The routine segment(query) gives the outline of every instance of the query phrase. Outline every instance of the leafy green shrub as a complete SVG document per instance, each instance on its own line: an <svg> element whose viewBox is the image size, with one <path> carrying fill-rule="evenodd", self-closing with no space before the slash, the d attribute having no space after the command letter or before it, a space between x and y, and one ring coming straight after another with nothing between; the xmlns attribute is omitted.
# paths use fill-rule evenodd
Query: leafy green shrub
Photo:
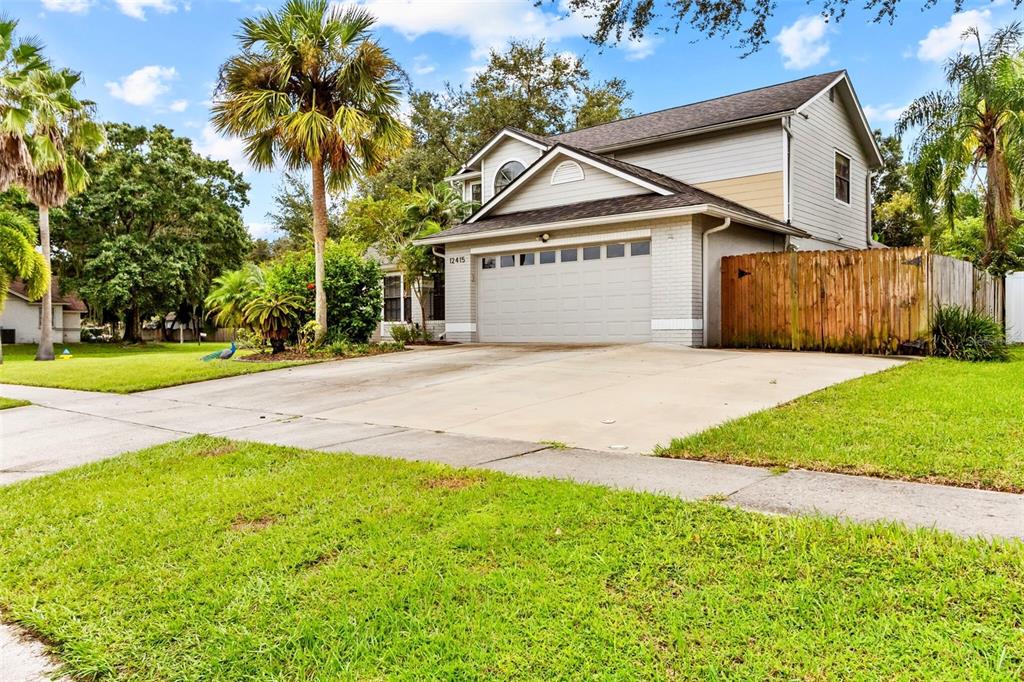
<svg viewBox="0 0 1024 682"><path fill-rule="evenodd" d="M261 290L244 308L243 313L246 324L258 331L270 343L273 355L284 351L286 342L299 317L302 302L300 296L287 291L280 291L269 285Z"/></svg>
<svg viewBox="0 0 1024 682"><path fill-rule="evenodd" d="M968 361L1004 361L1009 359L1009 353L1001 325L988 315L956 306L941 306L937 312L931 328L934 342L933 355Z"/></svg>
<svg viewBox="0 0 1024 682"><path fill-rule="evenodd" d="M330 241L325 252L325 290L327 301L328 326L331 332L348 341L364 344L371 337L381 316L382 276L377 263L362 256L357 246L344 242ZM314 258L311 250L286 254L265 266L267 280L278 290L290 292L301 298L300 326L313 318L315 309L314 272Z"/></svg>
<svg viewBox="0 0 1024 682"><path fill-rule="evenodd" d="M390 327L390 335L393 341L405 345L417 340L418 334L412 325L402 324L397 324Z"/></svg>
<svg viewBox="0 0 1024 682"><path fill-rule="evenodd" d="M330 357L355 357L401 351L405 349L404 344L391 342L373 343L353 343L342 340L332 340L313 351L315 354Z"/></svg>

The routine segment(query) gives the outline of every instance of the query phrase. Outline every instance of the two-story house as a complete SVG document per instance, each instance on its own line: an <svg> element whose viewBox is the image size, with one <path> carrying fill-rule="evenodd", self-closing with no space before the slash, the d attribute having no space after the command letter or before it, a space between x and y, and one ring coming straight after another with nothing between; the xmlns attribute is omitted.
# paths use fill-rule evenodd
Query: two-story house
<svg viewBox="0 0 1024 682"><path fill-rule="evenodd" d="M600 343L653 341L715 346L719 339L721 256L788 249L854 249L871 247L870 176L882 159L846 71L837 71L612 122L546 138L507 128L498 133L449 180L461 184L465 196L482 204L466 221L420 243L432 245L445 262L443 299L445 337L451 341Z"/></svg>

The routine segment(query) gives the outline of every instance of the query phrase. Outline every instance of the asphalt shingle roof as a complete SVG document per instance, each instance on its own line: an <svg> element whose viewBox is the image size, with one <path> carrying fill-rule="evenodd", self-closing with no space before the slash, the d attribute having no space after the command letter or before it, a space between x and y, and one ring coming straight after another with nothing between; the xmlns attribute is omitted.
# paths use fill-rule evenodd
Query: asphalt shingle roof
<svg viewBox="0 0 1024 682"><path fill-rule="evenodd" d="M87 306L78 296L72 293L60 294L57 278L54 276L51 280L51 300L53 304L63 305L66 312L87 312ZM27 287L23 281L16 279L11 281L8 291L22 298L27 298Z"/></svg>
<svg viewBox="0 0 1024 682"><path fill-rule="evenodd" d="M549 140L587 149L597 150L676 133L790 111L804 104L844 72L834 71L779 84L650 113L552 136Z"/></svg>

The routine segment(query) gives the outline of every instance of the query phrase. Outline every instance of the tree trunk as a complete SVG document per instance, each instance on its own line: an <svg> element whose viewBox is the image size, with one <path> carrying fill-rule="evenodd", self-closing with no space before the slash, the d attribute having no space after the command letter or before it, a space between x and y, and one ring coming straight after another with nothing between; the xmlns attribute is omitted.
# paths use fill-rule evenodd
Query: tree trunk
<svg viewBox="0 0 1024 682"><path fill-rule="evenodd" d="M49 361L54 360L53 340L52 282L52 276L41 301L40 338L35 359L39 361ZM40 205L38 208L40 241L41 249L47 268L51 268L51 254L48 206Z"/></svg>
<svg viewBox="0 0 1024 682"><path fill-rule="evenodd" d="M997 138L986 150L986 185L984 215L986 247L985 264L990 264L995 258L1004 254L1006 249L1005 240L1009 227L1014 223L1015 217L1013 211L1013 188L1007 161Z"/></svg>
<svg viewBox="0 0 1024 682"><path fill-rule="evenodd" d="M139 318L139 314L137 308L133 306L126 311L124 322L125 327L122 339L122 343L136 343L141 342L141 334L139 330L140 323Z"/></svg>
<svg viewBox="0 0 1024 682"><path fill-rule="evenodd" d="M324 163L320 160L312 162L313 240L314 244L315 266L315 319L318 324L314 339L315 344L321 344L327 331L327 301L324 287L325 275L325 251L328 227Z"/></svg>
<svg viewBox="0 0 1024 682"><path fill-rule="evenodd" d="M416 290L417 298L420 306L421 316L421 336L424 343L430 341L427 322L427 305L425 295L425 278L421 275L418 279L419 284Z"/></svg>

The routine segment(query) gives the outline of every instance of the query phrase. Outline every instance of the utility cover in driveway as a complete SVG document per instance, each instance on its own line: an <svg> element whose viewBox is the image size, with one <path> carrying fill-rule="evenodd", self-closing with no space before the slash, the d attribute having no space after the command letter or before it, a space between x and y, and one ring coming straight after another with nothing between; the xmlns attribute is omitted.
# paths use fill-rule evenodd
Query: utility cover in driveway
<svg viewBox="0 0 1024 682"><path fill-rule="evenodd" d="M650 323L651 271L650 242L643 241L551 249L532 252L503 253L476 259L478 298L478 328L480 340L486 342L563 342L596 343L650 341Z"/></svg>

